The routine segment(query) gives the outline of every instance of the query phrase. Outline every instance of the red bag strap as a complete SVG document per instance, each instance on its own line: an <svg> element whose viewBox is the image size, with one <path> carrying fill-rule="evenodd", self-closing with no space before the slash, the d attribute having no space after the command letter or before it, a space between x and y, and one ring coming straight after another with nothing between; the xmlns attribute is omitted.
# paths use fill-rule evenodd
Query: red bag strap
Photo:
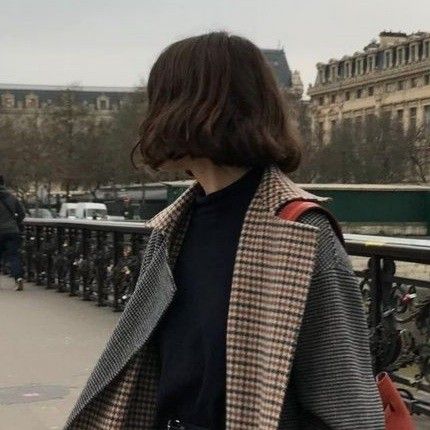
<svg viewBox="0 0 430 430"><path fill-rule="evenodd" d="M282 207L278 214L281 218L286 220L293 221L297 221L298 218L306 212L310 210L317 210L324 213L327 217L331 224L335 232L343 246L345 246L345 242L342 231L341 227L334 215L326 208L317 203L312 201L302 200L293 200Z"/></svg>

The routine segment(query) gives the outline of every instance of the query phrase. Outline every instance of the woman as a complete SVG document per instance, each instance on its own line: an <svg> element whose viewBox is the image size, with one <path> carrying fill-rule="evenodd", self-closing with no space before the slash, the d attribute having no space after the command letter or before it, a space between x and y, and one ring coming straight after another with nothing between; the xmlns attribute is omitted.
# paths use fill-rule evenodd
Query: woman
<svg viewBox="0 0 430 430"><path fill-rule="evenodd" d="M299 144L288 123L283 99L271 71L258 48L246 39L221 32L189 38L173 44L162 53L152 68L148 84L148 112L142 124L136 153L141 154L145 163L155 169L188 171L197 182L172 204L149 222L153 232L146 250L136 289L117 327L66 425L67 429L198 429L259 430L324 428L337 429L384 429L383 412L372 374L366 324L358 285L348 257L324 214L315 211L305 214L296 223L278 217L278 210L292 200L303 199L321 201L325 199L306 192L293 183L286 174L295 170L300 162Z"/></svg>

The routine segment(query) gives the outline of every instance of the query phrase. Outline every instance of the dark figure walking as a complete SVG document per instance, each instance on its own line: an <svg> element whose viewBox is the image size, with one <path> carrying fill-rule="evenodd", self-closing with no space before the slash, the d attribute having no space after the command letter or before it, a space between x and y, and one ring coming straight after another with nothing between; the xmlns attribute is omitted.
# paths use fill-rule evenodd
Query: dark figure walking
<svg viewBox="0 0 430 430"><path fill-rule="evenodd" d="M8 260L9 262L12 275L15 279L17 291L23 291L23 269L20 255L20 251L22 243L22 239L21 235L23 228L23 220L25 216L25 212L20 202L6 189L3 178L0 174L0 262Z"/></svg>

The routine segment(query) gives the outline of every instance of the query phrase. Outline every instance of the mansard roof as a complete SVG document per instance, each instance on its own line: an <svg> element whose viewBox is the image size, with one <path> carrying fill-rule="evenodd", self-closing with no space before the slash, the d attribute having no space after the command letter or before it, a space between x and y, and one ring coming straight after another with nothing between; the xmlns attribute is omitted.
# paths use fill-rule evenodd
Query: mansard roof
<svg viewBox="0 0 430 430"><path fill-rule="evenodd" d="M29 94L33 94L37 96L40 103L53 104L60 100L65 91L69 90L73 92L73 97L76 102L91 104L96 104L97 97L106 96L110 99L111 103L117 104L122 100L126 98L136 91L136 88L128 87L115 87L93 86L65 86L43 85L16 84L0 83L0 94L11 93L14 95L15 101L24 101Z"/></svg>
<svg viewBox="0 0 430 430"><path fill-rule="evenodd" d="M285 53L283 49L262 49L262 52L271 66L275 73L275 75L278 81L279 85L286 88L290 88L292 85L292 73L287 60Z"/></svg>

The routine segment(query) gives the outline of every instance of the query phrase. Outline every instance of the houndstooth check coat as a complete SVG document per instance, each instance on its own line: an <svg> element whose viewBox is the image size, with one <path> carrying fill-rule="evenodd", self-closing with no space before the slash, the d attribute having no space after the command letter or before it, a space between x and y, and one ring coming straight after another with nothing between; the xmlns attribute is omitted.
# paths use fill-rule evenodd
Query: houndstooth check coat
<svg viewBox="0 0 430 430"><path fill-rule="evenodd" d="M274 430L285 428L282 417L286 393L316 258L318 227L297 222L283 220L277 216L277 210L291 200L300 199L323 201L328 199L307 192L300 188L275 166L268 167L246 213L237 251L232 281L226 340L226 430ZM135 291L65 426L66 430L114 430L153 429L156 409L155 401L159 366L157 353L150 336L173 299L176 289L171 270L181 245L188 220L187 214L195 192L195 187L191 187L172 204L148 223L154 229L146 249ZM338 428L383 429L381 424L370 427L343 426Z"/></svg>

